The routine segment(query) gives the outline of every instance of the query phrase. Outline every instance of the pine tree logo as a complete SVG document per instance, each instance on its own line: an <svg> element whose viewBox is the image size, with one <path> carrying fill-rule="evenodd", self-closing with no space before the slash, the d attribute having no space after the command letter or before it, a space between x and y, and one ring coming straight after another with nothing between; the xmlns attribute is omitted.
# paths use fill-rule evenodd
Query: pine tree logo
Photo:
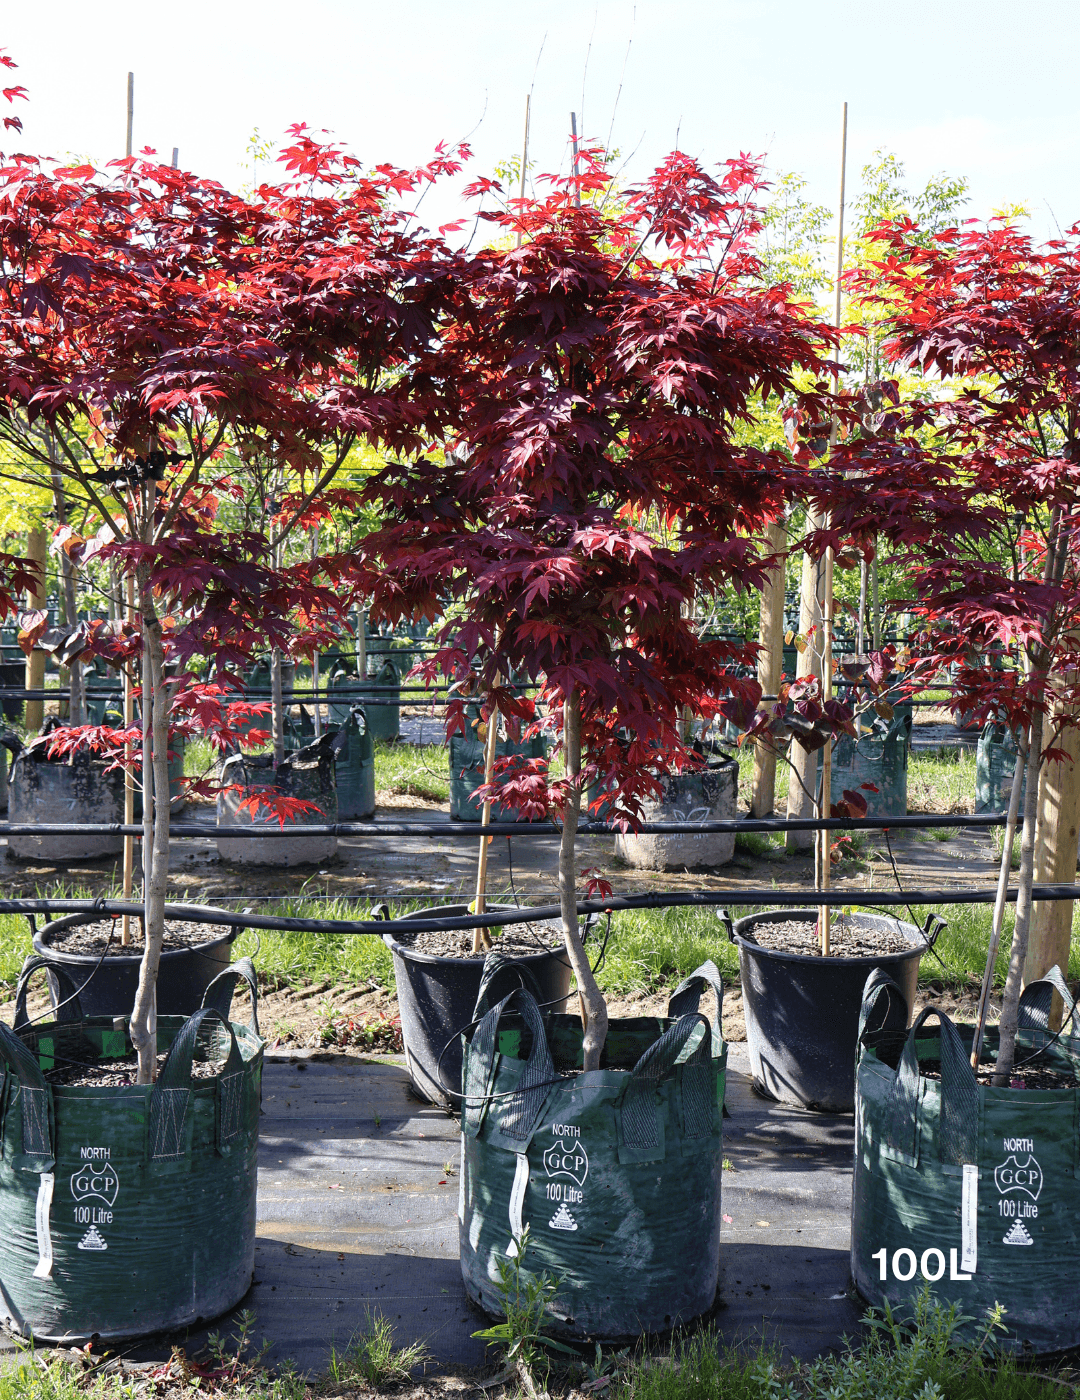
<svg viewBox="0 0 1080 1400"><path fill-rule="evenodd" d="M78 1245L78 1250L103 1251L108 1248L107 1243L93 1224Z"/></svg>
<svg viewBox="0 0 1080 1400"><path fill-rule="evenodd" d="M564 1202L560 1205L559 1209L549 1222L549 1228L570 1231L576 1231L579 1227Z"/></svg>
<svg viewBox="0 0 1080 1400"><path fill-rule="evenodd" d="M1028 1246L1033 1245L1033 1239L1022 1222L1018 1218L1013 1223L1007 1234L1003 1238L1003 1244L1009 1245Z"/></svg>

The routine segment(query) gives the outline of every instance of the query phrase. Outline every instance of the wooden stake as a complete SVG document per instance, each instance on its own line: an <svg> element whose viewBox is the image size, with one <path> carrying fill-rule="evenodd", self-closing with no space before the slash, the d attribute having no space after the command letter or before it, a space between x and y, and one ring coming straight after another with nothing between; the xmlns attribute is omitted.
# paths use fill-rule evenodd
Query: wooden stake
<svg viewBox="0 0 1080 1400"><path fill-rule="evenodd" d="M133 140L134 81L134 72L129 72L127 76L127 112L125 153L129 158L132 154Z"/></svg>
<svg viewBox="0 0 1080 1400"><path fill-rule="evenodd" d="M46 577L47 541L44 529L36 528L28 531L27 559L37 565L36 573L37 583L28 590L27 605L29 609L44 609L47 605L47 584ZM39 690L44 688L46 653L42 650L34 648L26 660L25 681L27 690ZM41 729L44 717L44 700L28 700L25 706L24 715L25 727L28 733Z"/></svg>
<svg viewBox="0 0 1080 1400"><path fill-rule="evenodd" d="M485 743L485 785L492 782L496 754L498 727L498 713L492 701L488 719ZM486 911L486 884L488 848L493 837L481 835L479 852L475 904L475 913L479 915ZM489 928L476 928L473 939L473 952L481 952L493 946ZM481 829L490 825L491 808L492 804L489 798L483 802ZM500 683L498 675L496 675L493 688Z"/></svg>
<svg viewBox="0 0 1080 1400"><path fill-rule="evenodd" d="M762 588L760 608L758 678L763 694L777 695L782 676L785 590L785 567L782 559ZM754 818L772 817L775 802L776 751L764 742L755 744L753 784L750 812ZM778 554L784 551L788 537L782 520L769 527L767 538L769 552Z"/></svg>
<svg viewBox="0 0 1080 1400"><path fill-rule="evenodd" d="M973 1070L978 1070L989 1007L989 999L1000 943L1011 864L1011 857L1018 819L1020 791L1023 785L1026 762L1025 744L1020 744L1015 765L1013 783L1004 831L1004 842L994 909L991 935L978 1005L971 1063Z"/></svg>
<svg viewBox="0 0 1080 1400"><path fill-rule="evenodd" d="M833 589L833 551L831 547L826 551L825 589L823 609L822 695L826 702L832 698L832 664L834 604ZM837 260L835 299L835 325L838 332L841 327L845 197L846 193L846 161L848 106L847 101L843 105L841 174L838 225ZM824 817L831 815L831 767L832 745L830 740L822 750L822 764L820 809ZM830 867L830 831L822 830L819 834L820 888L829 889ZM822 956L830 954L830 907L824 904L819 909L819 926ZM839 387L839 344L837 347L833 370L834 393ZM830 433L830 454L837 441L838 425L834 415Z"/></svg>

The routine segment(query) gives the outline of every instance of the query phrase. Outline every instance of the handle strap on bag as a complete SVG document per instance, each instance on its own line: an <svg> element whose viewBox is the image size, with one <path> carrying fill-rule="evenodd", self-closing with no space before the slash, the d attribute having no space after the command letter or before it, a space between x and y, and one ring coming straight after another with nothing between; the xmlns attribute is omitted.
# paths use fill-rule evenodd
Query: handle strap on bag
<svg viewBox="0 0 1080 1400"><path fill-rule="evenodd" d="M83 1017L78 994L81 989L75 983L66 967L43 956L31 954L27 956L20 971L16 991L13 1029L18 1032L27 1028L31 1025L26 1005L29 980L36 971L45 970L49 984L51 998L58 1023L71 1023L81 1021Z"/></svg>
<svg viewBox="0 0 1080 1400"><path fill-rule="evenodd" d="M691 1037L700 1026L704 1031L685 1059L683 1071L683 1130L688 1138L703 1138L713 1131L716 1107L709 1022L698 1011L683 1016L646 1050L632 1070L618 1106L620 1160L661 1160L664 1155L664 1134L657 1096L659 1083L671 1074Z"/></svg>
<svg viewBox="0 0 1080 1400"><path fill-rule="evenodd" d="M543 992L532 970L520 959L510 957L493 947L485 957L482 976L473 1013L473 1021L480 1020L491 1008L489 993L495 980L502 974L517 977L521 986L530 992L538 1005L543 1002Z"/></svg>
<svg viewBox="0 0 1080 1400"><path fill-rule="evenodd" d="M535 999L526 988L517 988L483 1016L468 1047L464 1093L463 1133L474 1138L478 1133L486 1110L490 1113L494 1126L490 1140L517 1152L523 1151L531 1137L555 1076L543 1019ZM516 1089L505 1097L493 1098L492 1091L495 1071L499 1023L508 1005L515 1000L532 1038L531 1048Z"/></svg>
<svg viewBox="0 0 1080 1400"><path fill-rule="evenodd" d="M223 1137L220 1120L225 1117L223 1098L229 1098L231 1089L236 1095L238 1107L244 1067L242 1055L230 1024L215 1008L207 1007L197 1011L186 1021L173 1042L151 1096L150 1113L150 1157L152 1161L181 1160L185 1154L185 1125L191 1092L191 1072L195 1048L203 1025L216 1023L221 1029L218 1033L228 1037L229 1048L225 1063L218 1078L219 1126L219 1143ZM230 1088L221 1093L226 1080L230 1080Z"/></svg>
<svg viewBox="0 0 1080 1400"><path fill-rule="evenodd" d="M922 1011L909 1032L894 1081L890 1115L885 1142L888 1153L912 1166L918 1165L917 1112L920 1090L920 1078L916 1042L924 1023L933 1015L939 1019L941 1079L939 1143L941 1165L956 1168L978 1162L978 1135L979 1103L978 1084L971 1067L967 1052L953 1023L945 1013L928 1006Z"/></svg>
<svg viewBox="0 0 1080 1400"><path fill-rule="evenodd" d="M875 968L869 975L864 986L860 1011L857 1046L860 1056L864 1046L876 1047L887 1033L903 1035L908 1023L909 1007L897 983L881 968Z"/></svg>
<svg viewBox="0 0 1080 1400"><path fill-rule="evenodd" d="M18 1096L22 1112L22 1154L14 1159L15 1169L40 1173L52 1172L54 1164L50 1125L51 1094L36 1057L27 1045L5 1024L0 1021L0 1058L19 1082Z"/></svg>
<svg viewBox="0 0 1080 1400"><path fill-rule="evenodd" d="M241 980L245 981L249 989L251 1009L248 1027L256 1036L260 1036L257 1007L258 999L257 978L253 960L246 955L215 976L204 992L200 1007L214 1009L225 1022L229 1021L232 1001L237 983Z"/></svg>
<svg viewBox="0 0 1080 1400"><path fill-rule="evenodd" d="M1054 965L1042 978L1028 984L1021 994L1018 1011L1018 1029L1032 1033L1032 1043L1035 1048L1042 1048L1052 1042L1061 1040L1072 1041L1080 1037L1079 1008L1071 996L1059 966ZM1061 1033L1052 1032L1050 1028L1050 1015L1054 991L1061 996L1064 1005Z"/></svg>
<svg viewBox="0 0 1080 1400"><path fill-rule="evenodd" d="M715 998L715 1017L712 1025L714 1049L718 1049L721 1038L721 1026L723 995L723 983L715 962L707 960L681 982L669 998L667 1012L669 1018L678 1018L698 1011L702 992L709 988L713 990Z"/></svg>

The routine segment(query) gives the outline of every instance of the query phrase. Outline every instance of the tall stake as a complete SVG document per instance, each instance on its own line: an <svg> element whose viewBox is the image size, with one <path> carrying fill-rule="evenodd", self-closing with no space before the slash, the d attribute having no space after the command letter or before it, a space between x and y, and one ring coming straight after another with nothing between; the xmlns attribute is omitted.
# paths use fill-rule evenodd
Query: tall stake
<svg viewBox="0 0 1080 1400"><path fill-rule="evenodd" d="M831 545L826 552L825 589L823 613L822 695L825 703L832 699L832 667L834 607L833 584L834 557ZM837 261L835 300L835 327L840 330L842 309L842 284L846 182L846 157L848 106L846 101L843 105L841 174L838 226ZM822 768L820 809L823 816L831 816L831 763L832 745L830 740L822 751ZM819 834L820 849L819 853L820 889L827 890L830 882L830 832L823 829ZM819 906L819 924L822 956L830 955L830 910L827 904ZM838 343L833 368L834 393L839 389L840 359ZM836 446L838 425L834 414L830 434L830 452Z"/></svg>
<svg viewBox="0 0 1080 1400"><path fill-rule="evenodd" d="M525 190L529 142L531 95L527 93L526 98L523 148L519 189L519 200L523 202L525 198ZM515 247L520 248L522 241L522 233L519 227L515 242Z"/></svg>
<svg viewBox="0 0 1080 1400"><path fill-rule="evenodd" d="M127 76L127 107L126 130L125 155L129 157L132 155L133 139L134 82L134 72L129 72Z"/></svg>
<svg viewBox="0 0 1080 1400"><path fill-rule="evenodd" d="M573 179L575 194L575 203L577 207L581 206L579 175L579 152L576 113L571 112L572 154Z"/></svg>

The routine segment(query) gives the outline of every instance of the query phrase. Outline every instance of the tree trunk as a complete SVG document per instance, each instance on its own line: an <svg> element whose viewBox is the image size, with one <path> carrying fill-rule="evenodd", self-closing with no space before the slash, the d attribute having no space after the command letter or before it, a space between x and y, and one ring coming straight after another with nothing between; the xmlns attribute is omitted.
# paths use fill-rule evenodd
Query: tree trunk
<svg viewBox="0 0 1080 1400"><path fill-rule="evenodd" d="M596 982L578 932L576 880L576 837L581 805L581 724L580 699L576 689L564 704L564 749L568 784L560 846L558 875L563 939L577 984L584 1019L583 1070L589 1071L598 1069L608 1027L608 1014L605 1000Z"/></svg>
<svg viewBox="0 0 1080 1400"><path fill-rule="evenodd" d="M1032 908L1035 835L1043 733L1043 713L1037 709L1031 721L1026 769L1026 785L1020 867L1017 888L1018 893L1009 967L1004 994L999 1030L999 1053L993 1082L996 1087L1008 1087L1014 1062L1019 1000L1022 988L1024 966L1027 955Z"/></svg>
<svg viewBox="0 0 1080 1400"><path fill-rule="evenodd" d="M798 655L796 674L798 678L820 673L820 661L823 639L822 601L825 588L825 557L815 562L805 553L803 557L800 609L800 634L808 640L806 649ZM814 816L814 793L816 788L819 758L817 753L808 753L798 744L793 743L790 752L791 774L788 791L787 814L788 819ZM789 852L808 849L816 841L815 832L787 832L786 847ZM806 532L820 528L821 520L812 513L807 513Z"/></svg>
<svg viewBox="0 0 1080 1400"><path fill-rule="evenodd" d="M131 1020L131 1038L138 1055L138 1084L152 1084L156 1062L156 988L163 938L169 852L168 698L164 675L164 656L160 621L155 614L146 580L140 579L145 653L148 665L143 677L143 708L150 716L148 753L143 749L152 766L152 796L144 790L144 811L152 811L150 852L148 861L144 855L144 949L136 998Z"/></svg>
<svg viewBox="0 0 1080 1400"><path fill-rule="evenodd" d="M282 659L280 649L274 648L271 655L271 688L273 760L275 770L284 758L284 724L282 674Z"/></svg>
<svg viewBox="0 0 1080 1400"><path fill-rule="evenodd" d="M758 678L764 695L777 695L782 677L785 586L785 565L782 559L771 572L762 590L760 608ZM753 783L750 811L752 818L764 818L772 816L774 810L777 755L772 745L760 740L755 744ZM787 536L782 521L769 526L767 540L770 553L781 553L785 548Z"/></svg>
<svg viewBox="0 0 1080 1400"><path fill-rule="evenodd" d="M36 567L38 583L28 591L27 604L28 609L44 609L47 605L46 561L47 557L47 541L44 529L31 529L28 534L27 557ZM44 688L46 653L42 650L34 648L26 660L25 682L27 690L39 690ZM24 714L25 727L28 732L39 731L42 726L44 715L44 700L29 700L26 704Z"/></svg>
<svg viewBox="0 0 1080 1400"><path fill-rule="evenodd" d="M1051 762L1042 767L1039 787L1034 878L1036 883L1072 883L1077 868L1078 838L1080 831L1080 729L1068 726L1054 743L1054 747L1066 751L1070 758L1059 762ZM1067 977L1071 937L1073 901L1037 901L1034 906L1026 960L1023 969L1024 984L1040 979L1056 964ZM1060 997L1054 993L1051 1026L1058 1029L1062 1008ZM1066 679L1073 683L1075 674Z"/></svg>

